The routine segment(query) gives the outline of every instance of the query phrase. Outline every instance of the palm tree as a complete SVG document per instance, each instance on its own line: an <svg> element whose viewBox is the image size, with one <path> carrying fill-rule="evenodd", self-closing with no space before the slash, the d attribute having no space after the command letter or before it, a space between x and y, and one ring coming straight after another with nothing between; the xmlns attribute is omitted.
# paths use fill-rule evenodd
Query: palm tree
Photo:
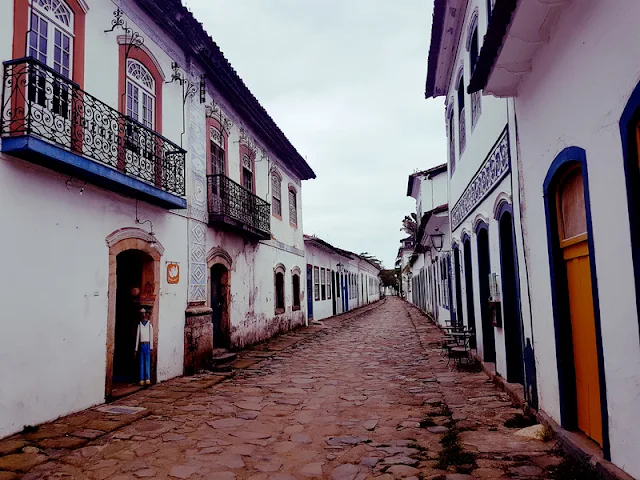
<svg viewBox="0 0 640 480"><path fill-rule="evenodd" d="M418 228L417 221L417 217L416 213L411 213L410 215L406 215L402 221L402 227L400 230L406 233L411 236L411 237L415 242Z"/></svg>

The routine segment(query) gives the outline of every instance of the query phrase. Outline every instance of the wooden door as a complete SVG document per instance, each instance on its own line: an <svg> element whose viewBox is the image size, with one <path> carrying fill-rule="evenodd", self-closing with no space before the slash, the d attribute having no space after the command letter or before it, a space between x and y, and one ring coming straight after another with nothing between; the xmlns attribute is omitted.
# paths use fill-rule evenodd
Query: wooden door
<svg viewBox="0 0 640 480"><path fill-rule="evenodd" d="M590 260L587 229L583 179L580 167L574 167L560 181L557 193L558 227L560 246L565 264L567 285L569 313L571 325L573 353L575 370L577 423L580 430L597 442L602 445L602 416L601 412L599 372Z"/></svg>
<svg viewBox="0 0 640 480"><path fill-rule="evenodd" d="M228 348L230 341L229 335L230 333L229 316L227 300L228 288L228 271L222 264L216 264L211 269L211 300L213 331L213 344L214 348Z"/></svg>

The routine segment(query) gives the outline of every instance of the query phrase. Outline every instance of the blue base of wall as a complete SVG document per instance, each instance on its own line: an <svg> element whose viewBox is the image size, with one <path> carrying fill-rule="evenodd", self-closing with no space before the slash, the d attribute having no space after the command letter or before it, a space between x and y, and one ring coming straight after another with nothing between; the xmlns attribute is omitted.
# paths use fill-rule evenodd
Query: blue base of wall
<svg viewBox="0 0 640 480"><path fill-rule="evenodd" d="M106 166L31 136L2 138L2 152L74 177L118 193L145 201L169 209L184 209L188 206L186 199L172 194Z"/></svg>

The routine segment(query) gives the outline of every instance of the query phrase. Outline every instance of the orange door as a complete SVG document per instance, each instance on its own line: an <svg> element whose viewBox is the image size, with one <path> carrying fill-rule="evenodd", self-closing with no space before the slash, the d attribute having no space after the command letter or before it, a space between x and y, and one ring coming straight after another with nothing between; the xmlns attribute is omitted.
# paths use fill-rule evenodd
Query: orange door
<svg viewBox="0 0 640 480"><path fill-rule="evenodd" d="M601 414L599 372L590 263L584 194L584 187L581 169L577 167L569 171L559 184L557 198L560 243L566 268L569 310L572 333L573 352L576 378L577 410L578 428L602 446L602 418Z"/></svg>

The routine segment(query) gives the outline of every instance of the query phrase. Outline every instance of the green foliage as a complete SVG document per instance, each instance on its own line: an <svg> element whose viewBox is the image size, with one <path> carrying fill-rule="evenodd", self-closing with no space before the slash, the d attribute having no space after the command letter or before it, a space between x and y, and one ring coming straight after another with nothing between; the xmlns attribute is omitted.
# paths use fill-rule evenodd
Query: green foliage
<svg viewBox="0 0 640 480"><path fill-rule="evenodd" d="M396 270L382 269L379 274L379 277L382 283L383 287L391 287L397 290L398 286L398 282L397 278Z"/></svg>
<svg viewBox="0 0 640 480"><path fill-rule="evenodd" d="M418 226L417 221L417 217L416 213L411 213L410 215L406 215L402 221L402 226L400 230L406 233L411 236L411 238L415 240L417 235Z"/></svg>

